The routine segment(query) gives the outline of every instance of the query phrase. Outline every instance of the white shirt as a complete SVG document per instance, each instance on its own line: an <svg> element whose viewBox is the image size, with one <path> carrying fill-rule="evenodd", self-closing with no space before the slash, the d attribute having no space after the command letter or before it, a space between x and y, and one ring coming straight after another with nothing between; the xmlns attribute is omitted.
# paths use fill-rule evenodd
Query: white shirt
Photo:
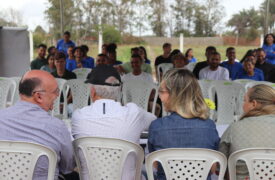
<svg viewBox="0 0 275 180"><path fill-rule="evenodd" d="M144 80L150 82L154 83L152 82L154 82L151 74L144 72L143 72L139 75L135 75L131 72L129 73L128 73L122 76L122 82L128 81L131 80Z"/></svg>
<svg viewBox="0 0 275 180"><path fill-rule="evenodd" d="M235 59L235 62L241 62L237 59ZM226 61L228 61L228 59L223 60Z"/></svg>
<svg viewBox="0 0 275 180"><path fill-rule="evenodd" d="M201 70L200 69L199 76L200 81L201 79L212 80L229 80L229 72L226 68L219 66L216 71L211 70L209 66L206 67Z"/></svg>
<svg viewBox="0 0 275 180"><path fill-rule="evenodd" d="M120 103L113 100L106 99L102 99L96 101L89 106L77 110L73 113L72 120L72 134L74 138L77 138L87 136L94 136L101 137L114 138L126 140L135 143L139 144L140 135L144 130L148 128L152 121L156 119L154 115L140 108L134 103L129 103L124 106L123 107ZM126 161L123 172L123 180L135 180L135 167L134 156L129 156ZM84 180L88 179L88 171L84 164L82 172ZM81 162L85 162L82 159Z"/></svg>

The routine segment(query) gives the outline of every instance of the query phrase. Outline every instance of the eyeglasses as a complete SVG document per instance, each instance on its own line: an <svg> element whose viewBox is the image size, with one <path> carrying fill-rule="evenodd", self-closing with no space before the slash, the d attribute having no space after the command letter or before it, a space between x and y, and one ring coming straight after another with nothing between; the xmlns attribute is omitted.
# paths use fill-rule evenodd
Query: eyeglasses
<svg viewBox="0 0 275 180"><path fill-rule="evenodd" d="M54 94L59 95L60 89L57 87L54 91L50 92L48 92ZM42 89L40 90L33 91L33 94L38 92L39 93L47 93L47 91Z"/></svg>

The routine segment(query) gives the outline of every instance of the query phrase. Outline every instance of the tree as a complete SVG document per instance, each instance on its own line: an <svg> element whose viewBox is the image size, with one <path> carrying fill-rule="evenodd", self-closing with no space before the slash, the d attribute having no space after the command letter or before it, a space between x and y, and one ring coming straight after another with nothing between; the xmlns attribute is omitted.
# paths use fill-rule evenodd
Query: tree
<svg viewBox="0 0 275 180"><path fill-rule="evenodd" d="M8 8L10 9L5 9L0 12L0 26L6 26L13 27L26 26L23 23L22 14L21 12L16 10L12 8Z"/></svg>
<svg viewBox="0 0 275 180"><path fill-rule="evenodd" d="M148 17L150 21L150 23L152 27L152 29L156 36L164 36L165 34L165 28L166 24L164 20L164 18L166 14L167 10L165 7L165 0L150 0L149 3L150 7L151 5L152 10Z"/></svg>
<svg viewBox="0 0 275 180"><path fill-rule="evenodd" d="M258 11L253 8L252 8L248 10L243 9L238 13L233 15L231 19L228 21L227 26L234 28L233 31L234 32L236 33L237 37L244 37L252 40L259 36L259 34L258 30L261 24L261 17Z"/></svg>
<svg viewBox="0 0 275 180"><path fill-rule="evenodd" d="M50 32L57 38L61 36L60 31L61 27L60 18L61 18L60 13L61 8L60 5L60 0L48 0L49 6L45 12L46 18L47 18L50 25ZM63 0L63 8L64 20L63 24L64 26L64 30L71 31L74 29L75 19L74 20L75 12L75 5L73 0Z"/></svg>

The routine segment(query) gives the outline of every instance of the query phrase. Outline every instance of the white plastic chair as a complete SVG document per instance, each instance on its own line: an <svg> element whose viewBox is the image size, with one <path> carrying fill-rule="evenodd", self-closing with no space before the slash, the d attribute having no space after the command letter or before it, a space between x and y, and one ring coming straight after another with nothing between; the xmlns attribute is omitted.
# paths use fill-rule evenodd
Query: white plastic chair
<svg viewBox="0 0 275 180"><path fill-rule="evenodd" d="M63 93L63 98L65 102L65 100L66 97L68 92L68 88L65 88L64 86L66 82L66 80L61 78L55 78L58 84L59 91L59 95L55 101L54 104L52 112L52 115L58 117L62 119L63 118L65 118L63 113L62 115L60 109L61 100L61 96ZM63 112L64 114L64 110L65 106L64 108L64 103L63 104Z"/></svg>
<svg viewBox="0 0 275 180"><path fill-rule="evenodd" d="M9 78L2 78L1 76L0 81L0 109L6 108L8 106L6 105L11 105L13 100L13 98L15 91L16 85L15 81ZM9 101L8 102L8 97L11 97L9 99L11 100ZM10 92L10 96L9 95Z"/></svg>
<svg viewBox="0 0 275 180"><path fill-rule="evenodd" d="M166 149L153 152L146 156L146 160L145 162L147 173L149 180L154 180L153 173L153 163L157 161L161 164L164 170L167 180L180 179L188 179L192 180L196 179L199 180L203 180L207 179L210 170L212 165L217 162L220 164L220 169L219 180L223 180L227 164L227 160L225 156L221 153L213 150L196 148L172 148L170 149Z"/></svg>
<svg viewBox="0 0 275 180"><path fill-rule="evenodd" d="M11 77L11 80L12 78L15 82L15 89L14 94L12 100L12 104L14 104L20 99L19 92L19 85L21 78L22 77Z"/></svg>
<svg viewBox="0 0 275 180"><path fill-rule="evenodd" d="M125 81L123 84L122 91L122 103L125 104L132 102L136 104L140 107L147 111L149 102L149 100L152 90L155 90L155 93L153 103L152 111L153 115L155 113L156 103L158 95L158 86L153 83L143 80L133 80L129 81Z"/></svg>
<svg viewBox="0 0 275 180"><path fill-rule="evenodd" d="M74 69L73 71L76 75L78 80L79 79L87 79L88 74L90 73L92 69L88 68L76 68L78 69Z"/></svg>
<svg viewBox="0 0 275 180"><path fill-rule="evenodd" d="M244 91L242 85L238 83L234 83L233 81L212 81L210 89L211 88L213 88L217 95L217 113L216 124L220 125L225 124L230 124L235 121L235 117L237 104L237 100L241 91Z"/></svg>
<svg viewBox="0 0 275 180"><path fill-rule="evenodd" d="M157 67L158 82L161 82L162 78L163 75L169 70L173 68L173 64L171 63L162 63L163 64L159 64Z"/></svg>
<svg viewBox="0 0 275 180"><path fill-rule="evenodd" d="M261 180L259 179L266 180L275 179L275 148L248 148L250 149L246 149L238 151L237 151L231 154L228 161L228 166L230 178L230 180L236 180L236 165L238 160L246 161L244 162L246 163L249 173L249 179L254 180Z"/></svg>
<svg viewBox="0 0 275 180"><path fill-rule="evenodd" d="M190 63L186 66L189 71L193 72L193 70L195 66L197 63L198 62L192 62Z"/></svg>
<svg viewBox="0 0 275 180"><path fill-rule="evenodd" d="M120 180L122 177L123 167L127 157L130 153L134 153L136 156L136 169L135 180L140 180L141 174L141 169L144 158L144 152L142 148L138 145L127 141L117 139L94 137L85 137L74 140L73 143L76 155L76 159L77 165L81 173L81 163L79 157L79 151L83 153L87 166L88 164L89 179L92 180L110 179L115 180ZM83 179L83 176L80 172L80 179Z"/></svg>
<svg viewBox="0 0 275 180"><path fill-rule="evenodd" d="M90 92L89 84L84 83L84 80L80 79L74 79L70 80L67 80L65 84L63 89L69 88L71 91L73 99L73 111L76 111L74 110L82 108L88 105L89 100ZM65 97L64 98L64 108L65 113L66 115L67 111L65 107L67 106L67 101Z"/></svg>
<svg viewBox="0 0 275 180"><path fill-rule="evenodd" d="M34 169L37 161L41 156L47 156L49 164L48 173L48 180L54 180L56 166L57 164L57 156L55 152L49 148L42 145L31 143L26 142L4 141L0 141L0 157L1 155L0 162L0 174L1 180L12 180L10 179L19 180L31 180L33 176Z"/></svg>
<svg viewBox="0 0 275 180"><path fill-rule="evenodd" d="M265 81L253 81L246 84L246 90L247 90L252 87L256 85L263 84L267 85L272 87L273 83Z"/></svg>

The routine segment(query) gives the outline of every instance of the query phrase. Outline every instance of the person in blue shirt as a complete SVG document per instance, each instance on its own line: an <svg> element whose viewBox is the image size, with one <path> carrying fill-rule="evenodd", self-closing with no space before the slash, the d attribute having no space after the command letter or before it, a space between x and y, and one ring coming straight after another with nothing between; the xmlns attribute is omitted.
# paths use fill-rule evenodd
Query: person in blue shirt
<svg viewBox="0 0 275 180"><path fill-rule="evenodd" d="M71 70L75 69L76 65L76 61L73 53L74 47L72 46L70 46L67 51L67 55L68 55L66 59L66 69L69 71L73 71Z"/></svg>
<svg viewBox="0 0 275 180"><path fill-rule="evenodd" d="M242 70L243 67L241 63L235 61L236 57L236 52L234 47L228 47L226 51L226 55L228 59L228 61L225 61L221 63L221 66L226 67L224 68L228 69L230 78L231 80L235 80L237 77L238 72Z"/></svg>
<svg viewBox="0 0 275 180"><path fill-rule="evenodd" d="M83 51L83 61L88 64L89 68L94 68L95 66L94 58L87 55L89 51L89 49L87 45L81 45L81 47Z"/></svg>
<svg viewBox="0 0 275 180"><path fill-rule="evenodd" d="M57 50L62 52L66 54L67 57L67 52L68 48L72 46L73 47L75 47L76 46L74 42L70 40L70 38L71 36L69 31L65 31L67 32L64 32L63 37L63 39L58 40L56 48L57 48Z"/></svg>
<svg viewBox="0 0 275 180"><path fill-rule="evenodd" d="M83 60L83 49L79 46L78 46L74 48L72 54L73 52L74 58L74 60L68 61L66 63L66 68L68 71L72 71L77 68L90 68L90 66L89 62Z"/></svg>
<svg viewBox="0 0 275 180"><path fill-rule="evenodd" d="M185 54L186 59L187 58L189 63L193 63L198 61L197 60L193 55L193 49L189 48L189 50L188 48Z"/></svg>
<svg viewBox="0 0 275 180"><path fill-rule="evenodd" d="M171 69L164 75L159 88L159 95L166 111L171 112L171 115L156 119L151 124L149 128L148 147L150 152L168 148L205 148L214 150L218 149L220 139L214 121L208 118L209 114L209 109L204 99L198 82L195 76L189 70L183 69ZM163 170L160 164L158 164L157 177L158 180L165 180L166 178Z"/></svg>
<svg viewBox="0 0 275 180"><path fill-rule="evenodd" d="M151 64L151 61L148 59L146 49L142 46L140 46L139 49L139 54L142 58L145 63L147 64Z"/></svg>
<svg viewBox="0 0 275 180"><path fill-rule="evenodd" d="M264 50L266 54L266 61L271 64L275 64L275 38L273 34L267 34L264 39L263 47L262 47Z"/></svg>
<svg viewBox="0 0 275 180"><path fill-rule="evenodd" d="M255 64L254 64L252 59L247 59L245 60L244 60L243 64L243 68L237 75L237 79L250 79L258 81L264 81L264 74L262 70L258 69L256 71L255 66Z"/></svg>
<svg viewBox="0 0 275 180"><path fill-rule="evenodd" d="M122 63L121 61L117 60L117 51L116 53L117 45L114 43L110 43L107 47L107 53L108 59L107 64L112 66L121 65Z"/></svg>

